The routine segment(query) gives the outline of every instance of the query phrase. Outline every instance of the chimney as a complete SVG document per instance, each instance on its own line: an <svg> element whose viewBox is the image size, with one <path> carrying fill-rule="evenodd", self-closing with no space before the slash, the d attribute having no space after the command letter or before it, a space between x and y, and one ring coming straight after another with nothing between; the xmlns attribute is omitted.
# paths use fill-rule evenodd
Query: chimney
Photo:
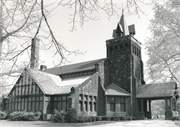
<svg viewBox="0 0 180 127"><path fill-rule="evenodd" d="M39 62L39 44L40 40L36 38L34 38L32 39L31 48L31 52L30 67L31 69L38 70Z"/></svg>
<svg viewBox="0 0 180 127"><path fill-rule="evenodd" d="M40 65L40 71L46 70L47 68L48 67L44 65Z"/></svg>

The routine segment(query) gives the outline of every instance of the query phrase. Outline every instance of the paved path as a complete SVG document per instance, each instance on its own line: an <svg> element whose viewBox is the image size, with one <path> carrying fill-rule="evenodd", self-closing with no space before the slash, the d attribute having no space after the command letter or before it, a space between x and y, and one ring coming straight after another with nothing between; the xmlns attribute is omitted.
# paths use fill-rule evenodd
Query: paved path
<svg viewBox="0 0 180 127"><path fill-rule="evenodd" d="M174 122L169 120L145 120L127 121L122 121L118 122L114 121L99 121L95 122L81 123L52 123L45 121L14 121L0 120L0 127L56 127L65 126L63 127L70 126L68 127L74 126L91 127L180 127L180 126L174 124Z"/></svg>

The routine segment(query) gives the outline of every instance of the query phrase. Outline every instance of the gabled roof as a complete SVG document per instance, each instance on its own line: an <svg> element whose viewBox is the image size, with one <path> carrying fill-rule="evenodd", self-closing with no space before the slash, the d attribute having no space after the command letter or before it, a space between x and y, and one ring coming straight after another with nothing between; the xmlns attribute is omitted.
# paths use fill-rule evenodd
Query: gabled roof
<svg viewBox="0 0 180 127"><path fill-rule="evenodd" d="M167 82L169 83L164 83L150 84L142 85L137 88L137 98L159 98L170 97L174 96L174 93L177 87L177 84L174 82Z"/></svg>
<svg viewBox="0 0 180 127"><path fill-rule="evenodd" d="M46 94L53 94L55 90L58 86L59 85L61 84L62 80L60 77L52 74L47 73L40 71L33 70L31 69L27 69L27 70L32 77L38 85L45 95Z"/></svg>
<svg viewBox="0 0 180 127"><path fill-rule="evenodd" d="M79 77L67 79L62 80L59 76L55 75L40 71L29 69L27 69L27 70L32 77L43 92L44 94L48 94L52 95L57 94L67 94L71 92L71 88L74 87L76 87L82 83L90 77L92 77L90 76L92 75Z"/></svg>
<svg viewBox="0 0 180 127"><path fill-rule="evenodd" d="M118 86L113 83L111 84L105 88L105 95L113 95L124 96L128 96L132 95L125 90Z"/></svg>
<svg viewBox="0 0 180 127"><path fill-rule="evenodd" d="M63 94L67 94L71 92L71 88L73 87L77 87L78 86L86 80L90 78L92 75L88 75L90 76L86 76L73 78L63 80L62 82L58 87L53 94L59 94L59 93Z"/></svg>
<svg viewBox="0 0 180 127"><path fill-rule="evenodd" d="M53 68L47 69L43 71L49 73L53 74L58 75L69 73L79 72L88 70L92 70L95 69L95 64L98 63L99 63L105 60L105 58L101 59L99 59L85 62L74 64L64 66Z"/></svg>

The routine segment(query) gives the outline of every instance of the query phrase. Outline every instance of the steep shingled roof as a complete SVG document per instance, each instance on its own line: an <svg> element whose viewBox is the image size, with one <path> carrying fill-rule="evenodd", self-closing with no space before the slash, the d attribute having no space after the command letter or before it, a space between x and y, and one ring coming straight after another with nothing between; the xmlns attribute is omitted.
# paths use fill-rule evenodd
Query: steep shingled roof
<svg viewBox="0 0 180 127"><path fill-rule="evenodd" d="M174 82L167 82L169 83L164 83L150 84L142 85L137 88L137 98L157 98L170 97L174 96L174 93L177 88L177 84Z"/></svg>
<svg viewBox="0 0 180 127"><path fill-rule="evenodd" d="M69 73L78 72L89 70L91 70L95 69L95 64L98 63L99 63L105 60L105 58L101 59L100 59L89 61L84 62L75 64L68 65L54 68L47 69L43 71L45 72L53 74L58 75Z"/></svg>
<svg viewBox="0 0 180 127"><path fill-rule="evenodd" d="M77 78L64 79L61 84L61 86L60 84L56 90L55 90L54 94L60 94L58 93L65 94L70 93L71 92L71 88L73 87L77 87L78 86L85 81L91 77L93 75L88 75L90 76L75 77Z"/></svg>
<svg viewBox="0 0 180 127"><path fill-rule="evenodd" d="M92 76L93 75L79 77L67 79L62 80L59 76L55 75L40 71L33 70L31 69L27 69L27 70L32 77L38 85L43 92L44 94L48 94L52 95L57 94L67 94L71 92L71 88L74 87L76 87Z"/></svg>
<svg viewBox="0 0 180 127"><path fill-rule="evenodd" d="M105 88L106 90L105 91L105 95L114 95L124 96L128 96L132 95L125 90L118 86L113 83L111 84Z"/></svg>
<svg viewBox="0 0 180 127"><path fill-rule="evenodd" d="M61 84L62 80L60 77L55 75L43 72L30 69L27 69L27 70L32 77L38 85L45 95L46 94L53 94L55 90L58 86L59 85Z"/></svg>

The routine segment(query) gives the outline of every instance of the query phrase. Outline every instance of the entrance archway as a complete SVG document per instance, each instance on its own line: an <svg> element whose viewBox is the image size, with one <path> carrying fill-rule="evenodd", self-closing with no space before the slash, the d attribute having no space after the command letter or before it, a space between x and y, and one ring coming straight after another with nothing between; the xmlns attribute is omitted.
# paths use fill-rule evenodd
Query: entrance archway
<svg viewBox="0 0 180 127"><path fill-rule="evenodd" d="M153 118L152 117L151 106L151 101L156 100L165 100L165 119L172 119L173 115L176 114L177 114L177 107L176 100L177 102L177 97L175 93L175 92L177 88L177 84L174 82L168 82L170 83L152 84L142 85L138 87L137 93L138 109L138 115L139 119L144 119L145 117L149 119ZM149 110L147 110L147 107L149 107Z"/></svg>
<svg viewBox="0 0 180 127"><path fill-rule="evenodd" d="M168 98L164 97L166 98L142 98L138 99L139 106L138 104L139 109L140 110L138 110L141 115L144 115L140 117L145 117L149 119L152 119L152 109L151 105L152 107L151 102L154 100L163 100L165 101L165 105L164 109L165 113L165 119L168 120L166 119L171 119L173 116L173 112L176 112L177 110L176 102L176 98L172 97L166 97Z"/></svg>
<svg viewBox="0 0 180 127"><path fill-rule="evenodd" d="M165 119L165 100L151 100L151 115L152 113L151 118L154 119ZM147 108L148 110L148 107Z"/></svg>

